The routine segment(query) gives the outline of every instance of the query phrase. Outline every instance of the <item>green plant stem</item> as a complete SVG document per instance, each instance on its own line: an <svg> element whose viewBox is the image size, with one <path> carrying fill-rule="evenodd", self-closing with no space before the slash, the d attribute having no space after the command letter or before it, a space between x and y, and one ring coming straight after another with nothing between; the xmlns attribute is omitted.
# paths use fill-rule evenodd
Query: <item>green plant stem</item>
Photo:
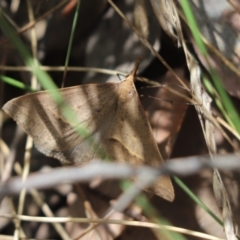
<svg viewBox="0 0 240 240"><path fill-rule="evenodd" d="M78 0L77 6L76 8L74 17L71 31L69 42L68 46L67 53L65 61L65 68L63 78L63 84L64 86L64 81L66 77L67 71L67 67L69 63L69 60L71 52L73 40L76 28L78 18L79 14L81 0Z"/></svg>
<svg viewBox="0 0 240 240"><path fill-rule="evenodd" d="M204 204L188 187L177 177L175 176L173 177L175 181L181 188L182 189L184 190L191 199L205 210L210 216L222 226L223 226L223 224L221 220Z"/></svg>
<svg viewBox="0 0 240 240"><path fill-rule="evenodd" d="M213 80L214 85L217 91L221 98L221 100L225 109L225 112L227 112L231 121L228 123L230 124L234 123L234 127L240 135L240 119L239 115L223 85L217 73L211 66L209 63L208 56L207 48L202 40L200 32L195 18L191 8L188 0L181 0L180 2L185 15L189 25L191 31L197 45L200 51L205 58L207 63L208 63L208 67Z"/></svg>

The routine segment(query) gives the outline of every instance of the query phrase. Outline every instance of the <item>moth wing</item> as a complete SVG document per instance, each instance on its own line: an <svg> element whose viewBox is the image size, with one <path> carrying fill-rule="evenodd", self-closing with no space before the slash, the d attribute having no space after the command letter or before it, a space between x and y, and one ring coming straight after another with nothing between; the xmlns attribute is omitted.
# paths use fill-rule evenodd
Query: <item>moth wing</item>
<svg viewBox="0 0 240 240"><path fill-rule="evenodd" d="M128 95L130 96L126 96L127 100L121 101L118 104L117 110L114 114L112 121L111 127L108 132L108 141L105 143L108 144L109 154L115 159L119 161L129 161L130 164L137 166L145 164L149 165L153 167L158 167L164 163L155 140L152 133L151 127L147 119L146 115L140 102L138 96L132 96ZM170 178L166 176L157 179L152 189L154 193L172 202L174 198L174 192L172 184ZM133 95L137 94L134 85L131 91ZM124 82L120 84L122 84L124 88ZM122 92L120 88L118 92Z"/></svg>
<svg viewBox="0 0 240 240"><path fill-rule="evenodd" d="M86 139L81 137L69 123L65 119L62 115L59 106L54 102L49 94L50 91L43 91L36 93L30 94L16 98L8 102L4 105L3 110L13 118L33 139L37 148L46 155L56 158L66 163L76 164L80 164L90 160L95 156L94 148L92 148ZM93 138L99 138L101 134L97 130L104 121L106 116L116 101L116 96L115 91L116 87L115 83L107 83L103 84L93 84L83 85L62 89L60 91L67 103L74 111L78 119L81 124ZM75 151L76 146L80 146L82 151Z"/></svg>

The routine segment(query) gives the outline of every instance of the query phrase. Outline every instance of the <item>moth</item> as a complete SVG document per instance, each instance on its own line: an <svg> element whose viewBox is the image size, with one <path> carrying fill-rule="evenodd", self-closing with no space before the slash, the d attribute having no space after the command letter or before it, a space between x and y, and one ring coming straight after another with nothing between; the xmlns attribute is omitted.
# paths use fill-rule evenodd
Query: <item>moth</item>
<svg viewBox="0 0 240 240"><path fill-rule="evenodd" d="M153 135L152 130L140 101L134 84L134 80L139 63L137 63L127 78L119 82L114 82L99 84L89 84L59 89L65 100L67 105L73 109L80 123L86 128L89 133L89 137L81 137L63 116L58 106L52 99L48 91L42 91L35 93L25 95L14 99L8 102L3 106L3 110L13 118L24 130L29 135L33 138L36 148L41 152L48 156L59 159L63 163L82 165L87 163L93 159L99 157L96 145L91 144L88 138L92 138L106 154L110 159L120 162L127 162L134 166L147 165L154 167L158 167L164 163ZM167 175L157 179L152 189L155 194L169 201L173 201L174 197L174 190L170 179Z"/></svg>

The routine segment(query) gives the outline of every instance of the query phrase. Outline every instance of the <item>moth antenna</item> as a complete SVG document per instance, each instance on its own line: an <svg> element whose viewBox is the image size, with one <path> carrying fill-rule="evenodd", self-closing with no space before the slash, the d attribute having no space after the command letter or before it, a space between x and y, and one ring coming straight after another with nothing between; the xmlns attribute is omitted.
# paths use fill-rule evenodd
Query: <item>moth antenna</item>
<svg viewBox="0 0 240 240"><path fill-rule="evenodd" d="M138 69L140 63L142 59L142 57L139 57L132 70L130 74L131 76L135 77L136 75L136 73Z"/></svg>

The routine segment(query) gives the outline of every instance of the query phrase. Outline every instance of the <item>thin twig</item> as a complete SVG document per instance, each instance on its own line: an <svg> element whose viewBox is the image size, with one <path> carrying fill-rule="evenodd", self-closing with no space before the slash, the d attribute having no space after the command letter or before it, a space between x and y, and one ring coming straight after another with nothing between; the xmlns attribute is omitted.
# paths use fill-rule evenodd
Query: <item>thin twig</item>
<svg viewBox="0 0 240 240"><path fill-rule="evenodd" d="M226 170L229 169L237 170L240 166L240 155L229 154L224 156L216 155L214 162L209 161L210 157L208 156L196 156L185 158L174 159L168 162L163 166L158 169L145 166L138 167L134 167L127 164L111 163L94 161L83 167L76 167L78 166L56 168L50 172L44 173L38 173L30 174L26 182L22 182L19 177L14 177L9 181L0 187L0 196L4 196L7 194L16 194L20 192L22 188L30 189L33 188L40 189L49 188L61 184L61 183L88 182L96 178L96 176L104 180L109 179L121 179L132 178L133 176L137 176L143 172L150 171L153 175L157 173L157 177L163 174L185 176L197 173L203 169L208 169L217 168Z"/></svg>
<svg viewBox="0 0 240 240"><path fill-rule="evenodd" d="M73 222L78 223L96 223L115 224L119 224L127 226L140 227L150 228L154 228L177 232L184 234L206 239L213 240L224 240L224 239L216 237L206 234L199 232L172 226L162 225L157 224L148 222L141 222L137 221L121 220L110 219L88 218L81 218L59 217L51 217L53 218L45 217L39 217L22 215L0 214L0 217L12 219L12 218L16 219L20 219L23 221L39 222L48 223L56 222L61 223Z"/></svg>

